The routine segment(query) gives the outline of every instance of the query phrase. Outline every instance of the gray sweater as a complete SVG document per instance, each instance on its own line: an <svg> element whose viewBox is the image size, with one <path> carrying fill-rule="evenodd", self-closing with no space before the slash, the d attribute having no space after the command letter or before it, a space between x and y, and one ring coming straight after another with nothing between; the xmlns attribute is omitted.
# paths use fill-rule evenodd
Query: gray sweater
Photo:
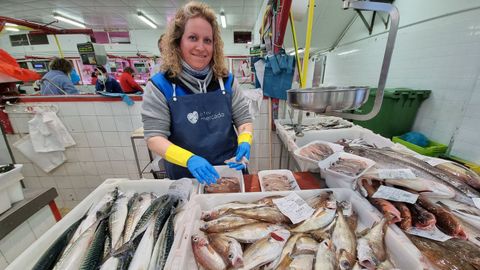
<svg viewBox="0 0 480 270"><path fill-rule="evenodd" d="M141 113L144 130L144 137L146 140L151 137L160 136L167 138L170 136L170 113L166 98L161 91L156 88L150 80L146 86L146 88L143 96L142 111ZM240 92L238 85L235 79L232 86L233 97L232 98L232 106L233 122L236 127L246 123L252 123L252 118L249 112L248 105L245 101L243 96Z"/></svg>

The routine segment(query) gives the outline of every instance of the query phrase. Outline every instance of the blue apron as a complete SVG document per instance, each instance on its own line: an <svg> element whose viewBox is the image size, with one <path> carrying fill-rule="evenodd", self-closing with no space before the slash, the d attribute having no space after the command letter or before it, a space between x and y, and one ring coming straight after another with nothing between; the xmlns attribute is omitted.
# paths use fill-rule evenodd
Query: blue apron
<svg viewBox="0 0 480 270"><path fill-rule="evenodd" d="M171 134L168 139L174 144L208 160L213 165L223 165L224 161L234 156L236 151L237 145L236 135L233 124L232 107L232 93L231 86L233 78L230 73L228 77L225 88L222 79L219 79L220 89L210 92L198 94L190 94L180 87L167 81L161 72L151 78L152 83L165 95L170 112L170 128ZM193 178L188 169L171 163L164 159L167 176L171 179L179 179L185 177Z"/></svg>

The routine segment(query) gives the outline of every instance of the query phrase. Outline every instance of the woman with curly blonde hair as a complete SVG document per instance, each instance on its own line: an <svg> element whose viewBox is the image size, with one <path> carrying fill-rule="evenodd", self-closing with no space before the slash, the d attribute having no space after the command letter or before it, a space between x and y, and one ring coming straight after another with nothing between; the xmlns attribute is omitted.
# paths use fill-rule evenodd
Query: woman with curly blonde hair
<svg viewBox="0 0 480 270"><path fill-rule="evenodd" d="M169 23L165 37L162 41L163 57L162 72L153 76L147 85L142 104L142 119L144 127L144 135L149 149L163 157L168 178L175 179L194 176L199 182L208 184L215 183L219 176L213 165L220 165L234 156L237 162L227 163L231 167L239 170L244 168L242 161L249 158L253 132L252 119L238 86L224 64L223 45L215 13L210 7L202 3L190 2L177 11L175 18Z"/></svg>

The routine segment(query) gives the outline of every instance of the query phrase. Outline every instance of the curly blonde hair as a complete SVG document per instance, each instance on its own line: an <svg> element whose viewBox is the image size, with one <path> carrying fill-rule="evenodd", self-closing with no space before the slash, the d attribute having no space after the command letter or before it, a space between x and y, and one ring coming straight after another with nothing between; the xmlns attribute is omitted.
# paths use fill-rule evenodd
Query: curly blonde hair
<svg viewBox="0 0 480 270"><path fill-rule="evenodd" d="M173 77L177 76L182 71L180 43L184 32L186 23L190 19L199 17L204 19L209 22L212 27L213 33L213 56L210 65L216 78L222 78L228 75L228 71L225 64L223 51L224 45L220 35L220 30L215 13L209 6L203 3L192 1L187 4L177 11L175 18L170 21L164 38L162 41L162 49L163 63L161 67L163 71L169 71Z"/></svg>

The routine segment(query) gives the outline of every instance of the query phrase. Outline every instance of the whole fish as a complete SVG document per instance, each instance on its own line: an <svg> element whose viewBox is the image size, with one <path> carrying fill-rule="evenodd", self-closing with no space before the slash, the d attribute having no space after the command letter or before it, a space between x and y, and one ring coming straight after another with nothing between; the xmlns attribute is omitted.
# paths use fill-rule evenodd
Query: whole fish
<svg viewBox="0 0 480 270"><path fill-rule="evenodd" d="M206 222L200 227L200 231L201 230L208 233L215 233L222 232L230 230L246 225L259 222L258 220L244 217L236 215L226 215L228 216L223 216L217 219Z"/></svg>
<svg viewBox="0 0 480 270"><path fill-rule="evenodd" d="M134 198L136 199L131 203L131 207L129 209L127 219L125 223L125 227L123 233L122 244L127 243L131 238L133 234L135 228L138 222L141 218L144 212L148 209L151 203L154 198L154 194L145 192Z"/></svg>
<svg viewBox="0 0 480 270"><path fill-rule="evenodd" d="M154 241L154 235L153 237L154 232L155 222L152 218L149 222L148 227L143 236L138 246L135 250L135 252L131 262L128 268L130 270L144 269L148 269L151 255L153 251Z"/></svg>
<svg viewBox="0 0 480 270"><path fill-rule="evenodd" d="M466 234L463 229L463 228L458 220L451 212L444 208L439 205L433 203L425 197L421 196L418 199L418 203L424 208L428 211L435 215L437 220L437 225L442 231L451 236L457 237L462 239L466 239Z"/></svg>
<svg viewBox="0 0 480 270"><path fill-rule="evenodd" d="M452 240L460 240L458 239L452 239L445 241L445 245L442 245L442 242L431 240L426 238L409 235L410 239L415 245L436 269L443 270L478 270L469 261L464 259L464 256L469 256L469 255L463 246L456 247L460 253L464 255L458 257L457 251L451 246L449 246Z"/></svg>
<svg viewBox="0 0 480 270"><path fill-rule="evenodd" d="M391 169L406 168L411 169L416 176L423 179L428 179L443 184L451 186L455 188L455 199L462 202L472 205L473 203L470 197L480 197L480 193L462 182L447 176L445 173L423 161L409 155L403 154L390 150L384 148L380 149L373 149L358 147L346 147L343 149L347 152L355 154L360 156L369 158L376 162L375 167L381 169Z"/></svg>
<svg viewBox="0 0 480 270"><path fill-rule="evenodd" d="M437 168L441 170L447 174L461 181L478 190L480 189L480 176L476 173L468 168L457 163L451 162L447 162L434 166Z"/></svg>
<svg viewBox="0 0 480 270"><path fill-rule="evenodd" d="M87 216L78 228L73 237L71 238L70 245L78 239L82 233L91 227L91 225L95 223L100 215L103 214L109 213L113 204L117 197L118 193L118 188L115 188L113 191L106 193L102 199L97 203L92 204L92 205L88 211Z"/></svg>
<svg viewBox="0 0 480 270"><path fill-rule="evenodd" d="M480 209L473 207L469 205L458 202L451 200L437 200L436 203L446 208L451 210L457 217L463 220L478 229L480 229Z"/></svg>
<svg viewBox="0 0 480 270"><path fill-rule="evenodd" d="M60 255L63 251L67 245L80 224L84 220L86 216L84 216L74 223L55 240L55 241L43 254L33 267L32 270L37 270L52 269L58 261Z"/></svg>
<svg viewBox="0 0 480 270"><path fill-rule="evenodd" d="M318 242L309 236L304 236L299 238L295 244L294 251L293 249L292 256L295 256L305 254L315 254L317 250L318 246Z"/></svg>
<svg viewBox="0 0 480 270"><path fill-rule="evenodd" d="M408 204L408 207L411 213L412 219L412 225L417 228L428 230L430 230L434 228L437 222L436 217L431 213L416 203L414 204Z"/></svg>
<svg viewBox="0 0 480 270"><path fill-rule="evenodd" d="M207 270L226 270L227 266L220 255L213 249L206 238L198 234L192 236L192 249L196 260L201 266Z"/></svg>
<svg viewBox="0 0 480 270"><path fill-rule="evenodd" d="M271 223L290 223L290 220L275 207L271 207L265 206L267 207L261 207L245 209L233 209L228 211L227 213L230 213L248 218Z"/></svg>
<svg viewBox="0 0 480 270"><path fill-rule="evenodd" d="M111 247L116 250L117 245L121 238L125 223L128 213L128 203L133 194L129 193L124 195L119 195L112 207L112 210L109 219L109 226L111 241Z"/></svg>
<svg viewBox="0 0 480 270"><path fill-rule="evenodd" d="M466 235L467 240L471 242L480 248L480 230L472 226L468 223L461 219L458 219L458 220L462 227Z"/></svg>
<svg viewBox="0 0 480 270"><path fill-rule="evenodd" d="M108 220L102 220L98 226L96 231L92 242L80 267L81 270L95 269L99 266L101 261L103 257L103 253L106 240L107 232L107 228Z"/></svg>
<svg viewBox="0 0 480 270"><path fill-rule="evenodd" d="M321 229L327 226L328 225L335 219L336 211L335 209L323 208L318 208L311 217L307 219L302 222L297 226L290 231L298 233L312 231Z"/></svg>
<svg viewBox="0 0 480 270"><path fill-rule="evenodd" d="M324 228L318 230L310 231L309 233L313 238L319 242L323 241L324 239L331 238L331 236L332 232L336 225L336 219L334 219L329 225ZM347 221L348 224L352 231L355 231L356 227L351 226L350 222Z"/></svg>
<svg viewBox="0 0 480 270"><path fill-rule="evenodd" d="M376 224L362 237L358 240L357 251L359 264L368 269L375 269L379 264L387 259L387 254L385 246L384 241L385 234L388 227L388 223L386 218L382 218L382 220Z"/></svg>
<svg viewBox="0 0 480 270"><path fill-rule="evenodd" d="M304 234L299 233L291 236L287 241L277 261L276 259L274 263L271 268L272 269L282 270L287 269L287 268L291 261L290 257L291 257L294 248L296 243L299 238L304 236Z"/></svg>
<svg viewBox="0 0 480 270"><path fill-rule="evenodd" d="M226 232L225 231L224 235L231 237L235 239L241 243L253 243L267 236L272 232L278 230L282 228L282 226L268 223L255 223L240 227L232 231Z"/></svg>
<svg viewBox="0 0 480 270"><path fill-rule="evenodd" d="M174 240L174 222L176 214L174 206L173 205L168 218L161 231L157 238L153 254L149 264L149 270L161 270L164 268L169 254Z"/></svg>
<svg viewBox="0 0 480 270"><path fill-rule="evenodd" d="M84 258L88 251L88 249L92 242L94 238L96 229L101 221L101 219L97 219L97 221L93 224L85 231L81 234L79 238L75 242L71 244L69 248L65 250L61 257L53 269L58 270L62 270L79 269Z"/></svg>
<svg viewBox="0 0 480 270"><path fill-rule="evenodd" d="M373 205L382 212L384 216L388 219L390 223L396 223L400 221L401 221L401 213L395 207L393 204L386 200L377 198L372 198L372 197L375 193L378 190L371 184L369 184L366 178L362 178L361 180L360 178L360 184L364 187L368 194L369 200L372 204Z"/></svg>
<svg viewBox="0 0 480 270"><path fill-rule="evenodd" d="M117 270L118 267L120 262L120 259L116 257L112 256L109 258L101 265L100 270Z"/></svg>
<svg viewBox="0 0 480 270"><path fill-rule="evenodd" d="M211 210L207 211L203 211L201 215L201 219L205 221L208 221L216 219L225 214L227 211L237 209L244 209L255 208L264 206L268 206L268 202L258 203L248 203L232 202L230 203L229 203L217 206Z"/></svg>
<svg viewBox="0 0 480 270"><path fill-rule="evenodd" d="M332 233L332 241L338 255L341 250L343 250L351 255L348 257L344 257L344 259L353 257L354 259L356 256L356 238L355 233L350 227L346 221L342 212L341 208L337 208L338 214L336 222L334 229ZM339 265L349 265L353 268L354 261L343 260L339 261Z"/></svg>
<svg viewBox="0 0 480 270"><path fill-rule="evenodd" d="M332 241L333 240L327 239L318 244L315 261L315 270L333 270L337 269L337 262L335 250Z"/></svg>
<svg viewBox="0 0 480 270"><path fill-rule="evenodd" d="M315 256L314 254L301 254L303 255L298 255L294 257L294 258L290 264L288 269L291 270L297 270L312 269Z"/></svg>
<svg viewBox="0 0 480 270"><path fill-rule="evenodd" d="M236 268L243 266L243 251L241 246L239 242L232 238L225 236L221 234L209 234L208 238L211 245L222 257L225 261L229 263L229 266Z"/></svg>
<svg viewBox="0 0 480 270"><path fill-rule="evenodd" d="M418 178L414 179L381 179L384 183L401 187L407 188L425 196L433 198L455 198L455 189L445 184L426 179Z"/></svg>
<svg viewBox="0 0 480 270"><path fill-rule="evenodd" d="M410 211L406 203L400 202L394 202L394 206L400 211L402 220L400 222L399 227L404 230L409 230L412 226L412 216Z"/></svg>
<svg viewBox="0 0 480 270"><path fill-rule="evenodd" d="M344 250L340 250L339 252L338 259L339 264L338 267L340 270L348 270L352 269L352 265L356 262L356 259L354 255Z"/></svg>
<svg viewBox="0 0 480 270"><path fill-rule="evenodd" d="M280 229L270 233L267 237L261 239L251 245L245 250L244 255L244 265L242 269L254 269L258 267L266 264L273 261L280 255L285 244L290 235L289 231L284 229Z"/></svg>
<svg viewBox="0 0 480 270"><path fill-rule="evenodd" d="M169 212L171 208L171 204L173 203L173 198L169 195L164 195L160 197L153 200L150 205L145 211L141 217L136 225L131 237L131 238L135 238L141 233L146 230L147 226L148 226L150 221L155 215L158 211L165 210ZM130 239L123 239L127 241Z"/></svg>

